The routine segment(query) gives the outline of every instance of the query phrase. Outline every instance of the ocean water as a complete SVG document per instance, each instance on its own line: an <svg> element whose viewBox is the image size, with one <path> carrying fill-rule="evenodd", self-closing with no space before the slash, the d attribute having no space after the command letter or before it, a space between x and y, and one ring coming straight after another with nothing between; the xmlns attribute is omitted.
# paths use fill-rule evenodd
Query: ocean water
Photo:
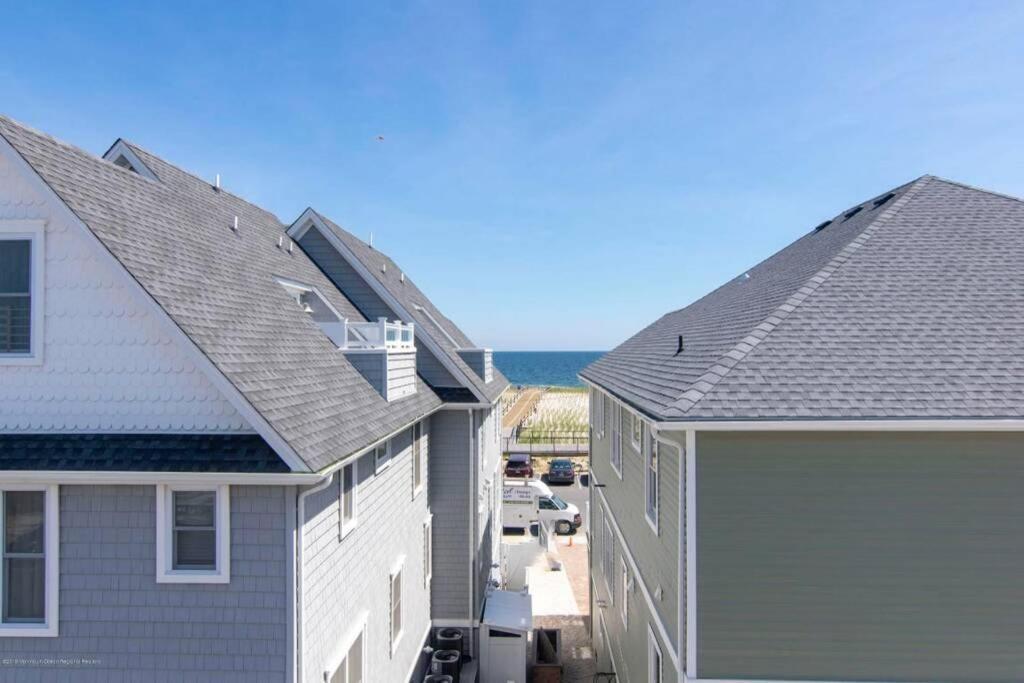
<svg viewBox="0 0 1024 683"><path fill-rule="evenodd" d="M569 387L582 387L577 375L583 368L601 356L605 352L583 351L507 351L503 352L495 351L493 355L493 361L496 366L509 380L514 385L531 385Z"/></svg>

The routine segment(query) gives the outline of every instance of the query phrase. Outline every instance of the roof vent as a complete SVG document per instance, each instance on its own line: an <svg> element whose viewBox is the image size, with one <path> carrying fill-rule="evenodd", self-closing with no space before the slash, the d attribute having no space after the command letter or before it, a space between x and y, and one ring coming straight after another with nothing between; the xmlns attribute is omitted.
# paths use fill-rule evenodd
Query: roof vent
<svg viewBox="0 0 1024 683"><path fill-rule="evenodd" d="M873 203L876 208L883 205L892 199L896 194L891 192L873 201Z"/></svg>
<svg viewBox="0 0 1024 683"><path fill-rule="evenodd" d="M239 228L239 219L237 215L234 218L232 228L233 232L237 232Z"/></svg>
<svg viewBox="0 0 1024 683"><path fill-rule="evenodd" d="M829 226L832 222L831 218L830 220L825 221L818 225L814 228L814 232L818 232Z"/></svg>
<svg viewBox="0 0 1024 683"><path fill-rule="evenodd" d="M678 335L678 340L677 349L675 355L678 355L684 351L684 341L682 335Z"/></svg>
<svg viewBox="0 0 1024 683"><path fill-rule="evenodd" d="M401 274L400 272L400 282L404 284L405 282L405 276L403 271Z"/></svg>
<svg viewBox="0 0 1024 683"><path fill-rule="evenodd" d="M373 240L374 236L373 232L370 232L369 237L368 246L373 249Z"/></svg>
<svg viewBox="0 0 1024 683"><path fill-rule="evenodd" d="M215 179L214 190L219 192L221 189L221 178L220 174L216 174Z"/></svg>
<svg viewBox="0 0 1024 683"><path fill-rule="evenodd" d="M386 262L383 262L381 266L381 271L385 273L386 273L387 267L387 266Z"/></svg>
<svg viewBox="0 0 1024 683"><path fill-rule="evenodd" d="M863 208L862 206L858 206L846 212L843 216L844 221L848 220L858 214Z"/></svg>

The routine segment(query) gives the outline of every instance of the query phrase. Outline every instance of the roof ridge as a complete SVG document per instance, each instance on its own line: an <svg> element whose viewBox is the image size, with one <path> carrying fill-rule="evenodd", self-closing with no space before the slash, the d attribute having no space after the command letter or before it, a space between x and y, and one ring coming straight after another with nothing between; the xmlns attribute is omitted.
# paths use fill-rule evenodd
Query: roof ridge
<svg viewBox="0 0 1024 683"><path fill-rule="evenodd" d="M989 195L1018 202L1024 203L1024 198L1008 194L995 191L966 183L932 175L922 176L928 178L954 186L983 193Z"/></svg>
<svg viewBox="0 0 1024 683"><path fill-rule="evenodd" d="M892 219L934 177L925 175L911 182L910 187L889 207L870 222L822 268L812 276L763 320L747 335L725 353L702 375L689 386L668 409L682 417L701 400L737 365L741 362L782 323L785 318L799 307L806 300L865 244L877 230Z"/></svg>
<svg viewBox="0 0 1024 683"><path fill-rule="evenodd" d="M788 243L744 270L739 274L721 283L721 284L692 302L681 307L667 312L658 319L659 320L685 310L712 296L735 280L752 271L772 259L804 238L813 235L816 231L812 229L796 238L793 242ZM828 220L834 221L841 217L855 207L864 205L889 193L896 193L924 179L931 177L926 174L918 177L844 209ZM881 217L881 213L875 220Z"/></svg>

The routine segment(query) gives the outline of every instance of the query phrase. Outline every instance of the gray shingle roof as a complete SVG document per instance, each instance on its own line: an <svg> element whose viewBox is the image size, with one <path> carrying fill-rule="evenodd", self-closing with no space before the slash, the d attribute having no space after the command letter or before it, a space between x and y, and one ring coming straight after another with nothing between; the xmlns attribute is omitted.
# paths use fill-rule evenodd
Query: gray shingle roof
<svg viewBox="0 0 1024 683"><path fill-rule="evenodd" d="M259 435L111 434L17 434L0 436L0 470L176 472L216 472L281 473L288 472L289 468Z"/></svg>
<svg viewBox="0 0 1024 683"><path fill-rule="evenodd" d="M365 320L297 245L293 253L276 246L286 227L273 215L225 191L221 191L136 146L131 147L160 179L155 182L0 116L0 133L21 155L261 415L314 471L325 467L387 435L441 405L441 400L421 380L416 395L388 403L375 391L307 316L296 307L274 277L290 278L316 287L342 315L354 320ZM230 229L236 215L241 223L237 234Z"/></svg>
<svg viewBox="0 0 1024 683"><path fill-rule="evenodd" d="M491 382L484 382L461 358L455 351L459 348L475 348L473 342L425 296L412 279L403 271L389 256L364 242L324 216L318 214L323 221L345 244L376 279L411 315L416 326L428 333L444 351L448 357L466 376L471 384L489 401L495 401L510 383L495 367ZM382 269L382 264L386 264L386 268Z"/></svg>
<svg viewBox="0 0 1024 683"><path fill-rule="evenodd" d="M892 191L894 196L877 208L870 199L848 220L842 214L821 230L810 232L775 255L682 310L669 313L584 370L581 376L603 387L654 418L669 420L984 418L1024 418L1024 201L927 176ZM684 337L684 351L677 355L677 335Z"/></svg>

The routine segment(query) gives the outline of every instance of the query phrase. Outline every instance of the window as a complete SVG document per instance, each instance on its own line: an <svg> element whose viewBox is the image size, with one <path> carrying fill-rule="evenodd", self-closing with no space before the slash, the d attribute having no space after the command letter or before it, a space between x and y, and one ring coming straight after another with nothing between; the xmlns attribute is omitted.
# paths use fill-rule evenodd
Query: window
<svg viewBox="0 0 1024 683"><path fill-rule="evenodd" d="M658 489L659 475L658 469L659 449L658 441L652 436L648 436L645 458L646 462L645 491L645 515L648 522L654 531L658 534L658 521L659 493Z"/></svg>
<svg viewBox="0 0 1024 683"><path fill-rule="evenodd" d="M415 497L423 487L423 460L421 443L422 433L422 423L418 422L412 427L413 488L413 497Z"/></svg>
<svg viewBox="0 0 1024 683"><path fill-rule="evenodd" d="M403 632L403 613L402 602L403 582L402 578L403 574L402 560L400 560L389 576L390 596L390 629L391 655L395 653Z"/></svg>
<svg viewBox="0 0 1024 683"><path fill-rule="evenodd" d="M614 605L614 539L610 523L606 517L605 522L605 527L604 540L602 548L602 569L606 583L607 592L610 602Z"/></svg>
<svg viewBox="0 0 1024 683"><path fill-rule="evenodd" d="M342 348L347 346L347 328L345 319L326 300L316 288L297 282L278 278L278 282L294 300L297 306L315 322L321 330L337 347Z"/></svg>
<svg viewBox="0 0 1024 683"><path fill-rule="evenodd" d="M160 485L157 489L157 583L225 583L229 582L230 515L229 492L228 486L193 487Z"/></svg>
<svg viewBox="0 0 1024 683"><path fill-rule="evenodd" d="M58 520L57 487L5 486L0 492L0 514L3 535L0 592L0 636L57 636L58 562Z"/></svg>
<svg viewBox="0 0 1024 683"><path fill-rule="evenodd" d="M43 292L44 230L42 221L0 221L0 364L8 365L21 364L39 364L42 359Z"/></svg>
<svg viewBox="0 0 1024 683"><path fill-rule="evenodd" d="M632 416L632 426L631 443L634 449L637 453L641 452L643 442L644 424L640 416L634 413Z"/></svg>
<svg viewBox="0 0 1024 683"><path fill-rule="evenodd" d="M330 683L363 683L365 679L364 661L365 657L365 618L355 636L348 639L348 645L342 648L342 659L334 669L333 673L325 672L324 678Z"/></svg>
<svg viewBox="0 0 1024 683"><path fill-rule="evenodd" d="M385 469L390 465L390 440L380 444L373 449L374 462L375 466L375 472L379 473Z"/></svg>
<svg viewBox="0 0 1024 683"><path fill-rule="evenodd" d="M619 478L622 479L621 427L622 419L622 410L617 404L613 405L611 432L611 441L610 462L613 469Z"/></svg>
<svg viewBox="0 0 1024 683"><path fill-rule="evenodd" d="M594 436L599 439L603 439L604 435L604 395L595 389L591 389L591 402L592 424Z"/></svg>
<svg viewBox="0 0 1024 683"><path fill-rule="evenodd" d="M648 626L648 683L662 683L662 653L656 637L649 624Z"/></svg>
<svg viewBox="0 0 1024 683"><path fill-rule="evenodd" d="M632 586L632 582L630 572L624 555L620 555L621 571L621 600L620 605L623 624L625 628L628 628L628 596Z"/></svg>
<svg viewBox="0 0 1024 683"><path fill-rule="evenodd" d="M339 479L339 540L344 538L357 524L357 492L358 488L357 473L358 462L354 461L342 467Z"/></svg>
<svg viewBox="0 0 1024 683"><path fill-rule="evenodd" d="M432 576L432 517L429 515L423 526L424 587L429 589L430 583Z"/></svg>
<svg viewBox="0 0 1024 683"><path fill-rule="evenodd" d="M601 404L602 415L601 416L602 428L601 430L603 439L606 427L609 422L609 418L613 405L611 398L608 396L603 394Z"/></svg>

